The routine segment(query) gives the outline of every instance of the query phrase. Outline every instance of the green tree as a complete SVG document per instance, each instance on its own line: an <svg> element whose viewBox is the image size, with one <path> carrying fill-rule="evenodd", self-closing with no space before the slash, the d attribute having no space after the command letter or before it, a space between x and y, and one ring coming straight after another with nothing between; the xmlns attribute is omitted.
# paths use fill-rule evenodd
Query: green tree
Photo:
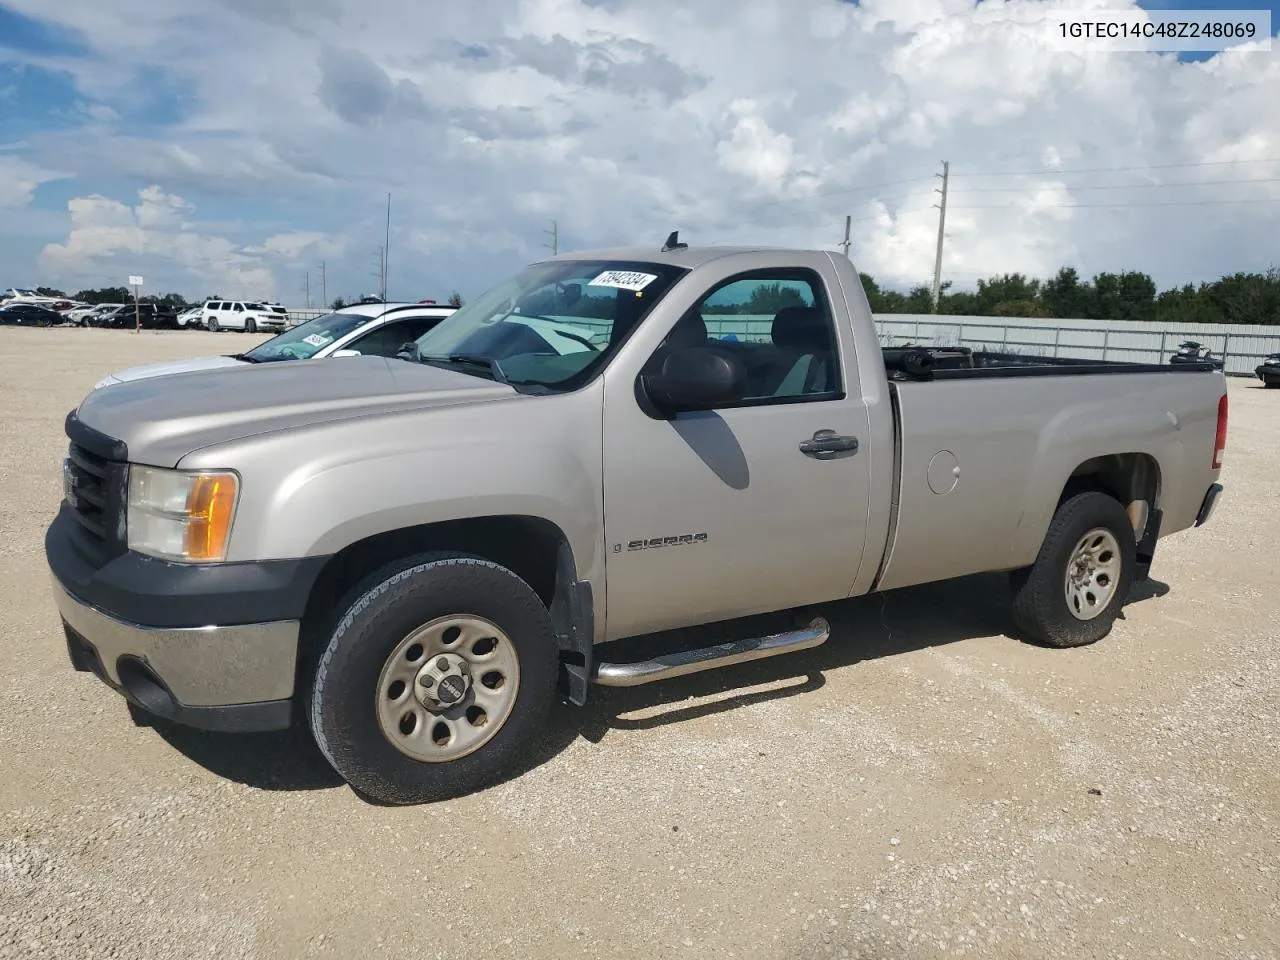
<svg viewBox="0 0 1280 960"><path fill-rule="evenodd" d="M448 305L455 308L459 308L463 305L463 301L460 295L455 290L448 299Z"/></svg>
<svg viewBox="0 0 1280 960"><path fill-rule="evenodd" d="M35 292L39 295L46 297L67 298L67 294L57 288L45 287L37 287Z"/></svg>
<svg viewBox="0 0 1280 960"><path fill-rule="evenodd" d="M335 311L343 309L346 305L346 300L342 297L338 297L333 300L330 308Z"/></svg>
<svg viewBox="0 0 1280 960"><path fill-rule="evenodd" d="M1237 273L1224 277L1207 287L1203 294L1220 309L1225 321L1229 323L1275 325L1280 323L1280 269L1273 267L1265 274Z"/></svg>
<svg viewBox="0 0 1280 960"><path fill-rule="evenodd" d="M806 306L805 300L794 287L775 283L756 287L745 305L739 312L750 314L774 314L784 307L793 306Z"/></svg>
<svg viewBox="0 0 1280 960"><path fill-rule="evenodd" d="M1094 297L1091 313L1091 318L1127 321L1154 321L1156 314L1155 305L1157 288L1154 282L1146 273L1127 271L1119 274L1107 273L1097 274L1093 280Z"/></svg>
<svg viewBox="0 0 1280 960"><path fill-rule="evenodd" d="M1046 311L1045 315L1055 318L1087 318L1094 294L1092 286L1087 282L1081 283L1075 267L1062 267L1055 276L1042 284L1040 290L1040 300Z"/></svg>
<svg viewBox="0 0 1280 960"><path fill-rule="evenodd" d="M1032 299L1021 299L1019 300L1006 300L998 303L993 312L993 316L1030 318L1035 317L1043 317L1048 314L1040 301Z"/></svg>
<svg viewBox="0 0 1280 960"><path fill-rule="evenodd" d="M977 305L982 315L996 315L995 311L999 304L1009 301L1033 301L1038 299L1040 280L1030 280L1020 273L1013 273L996 276L985 280L979 279L977 283Z"/></svg>

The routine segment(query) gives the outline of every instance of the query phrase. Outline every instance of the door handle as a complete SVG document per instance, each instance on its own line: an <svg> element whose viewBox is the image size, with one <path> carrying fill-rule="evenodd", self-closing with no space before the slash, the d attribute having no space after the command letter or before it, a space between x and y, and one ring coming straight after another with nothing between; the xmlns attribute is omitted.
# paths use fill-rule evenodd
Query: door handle
<svg viewBox="0 0 1280 960"><path fill-rule="evenodd" d="M832 459L842 452L856 452L859 444L858 439L853 436L837 435L834 430L825 429L815 432L812 438L800 442L799 448L802 453L823 460Z"/></svg>

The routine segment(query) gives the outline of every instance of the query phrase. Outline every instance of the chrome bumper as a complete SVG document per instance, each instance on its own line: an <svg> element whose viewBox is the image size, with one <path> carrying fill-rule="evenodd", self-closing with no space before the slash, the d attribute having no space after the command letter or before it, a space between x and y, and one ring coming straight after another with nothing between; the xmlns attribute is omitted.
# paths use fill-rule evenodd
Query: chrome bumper
<svg viewBox="0 0 1280 960"><path fill-rule="evenodd" d="M293 694L300 622L294 620L242 625L183 628L154 628L118 620L72 595L54 578L54 597L62 619L69 630L93 648L99 667L76 666L80 669L89 669L128 698L137 701L134 670L121 675L121 662L137 661L163 685L178 714L189 708L215 708L288 700Z"/></svg>

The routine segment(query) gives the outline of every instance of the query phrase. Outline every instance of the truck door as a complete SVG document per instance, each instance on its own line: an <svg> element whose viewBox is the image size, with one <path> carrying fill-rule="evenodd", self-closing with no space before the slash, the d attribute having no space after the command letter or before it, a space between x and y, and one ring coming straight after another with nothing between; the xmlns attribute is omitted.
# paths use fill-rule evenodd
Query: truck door
<svg viewBox="0 0 1280 960"><path fill-rule="evenodd" d="M847 597L857 575L866 532L870 479L869 457L857 449L867 442L869 414L860 392L846 305L829 258L793 254L761 254L752 261L777 264L721 276L704 265L705 282L664 312L666 328L652 333L605 373L604 452L606 583L606 636L610 639ZM748 372L745 400L722 409L681 413L669 420L647 413L637 394L637 377L661 362L667 348L712 342L739 355Z"/></svg>

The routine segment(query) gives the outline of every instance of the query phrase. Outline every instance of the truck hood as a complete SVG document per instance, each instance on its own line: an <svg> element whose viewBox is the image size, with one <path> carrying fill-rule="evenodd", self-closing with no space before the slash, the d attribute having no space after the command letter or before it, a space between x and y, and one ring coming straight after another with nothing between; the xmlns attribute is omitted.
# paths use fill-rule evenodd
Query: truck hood
<svg viewBox="0 0 1280 960"><path fill-rule="evenodd" d="M136 366L113 372L96 383L94 389L115 383L171 374L191 372L243 365L244 361L238 360L228 356L208 356L157 362Z"/></svg>
<svg viewBox="0 0 1280 960"><path fill-rule="evenodd" d="M76 411L77 418L87 426L126 443L129 461L172 468L187 454L210 445L287 428L366 415L505 398L518 395L512 387L472 375L402 360L372 356L256 364L248 364L119 382L91 392Z"/></svg>

